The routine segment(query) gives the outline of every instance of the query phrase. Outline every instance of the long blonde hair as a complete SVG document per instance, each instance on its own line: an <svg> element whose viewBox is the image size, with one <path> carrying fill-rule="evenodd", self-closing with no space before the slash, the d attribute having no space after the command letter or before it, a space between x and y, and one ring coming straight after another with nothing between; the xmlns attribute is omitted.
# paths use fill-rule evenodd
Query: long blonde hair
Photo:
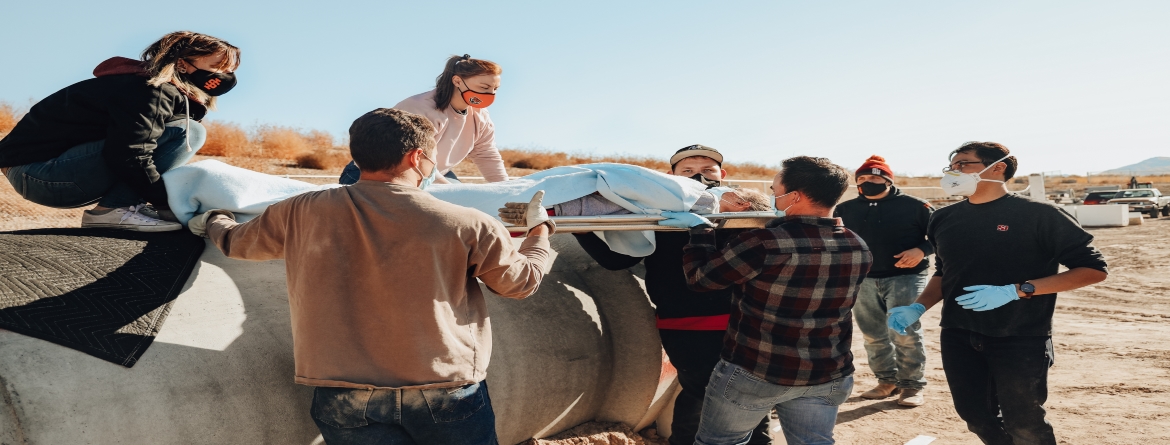
<svg viewBox="0 0 1170 445"><path fill-rule="evenodd" d="M146 48L141 55L149 78L148 84L157 87L167 83L173 83L183 92L201 102L210 110L215 110L216 98L209 95L176 74L176 65L179 60L210 55L224 54L224 58L216 68L227 71L233 71L240 65L240 50L224 40L204 34L187 31L177 31L166 35Z"/></svg>

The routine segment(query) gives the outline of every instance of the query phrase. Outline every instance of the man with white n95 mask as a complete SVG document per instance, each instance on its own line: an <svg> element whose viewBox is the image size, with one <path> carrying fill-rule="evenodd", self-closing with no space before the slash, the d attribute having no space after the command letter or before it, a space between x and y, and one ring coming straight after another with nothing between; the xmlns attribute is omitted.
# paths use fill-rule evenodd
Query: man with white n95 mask
<svg viewBox="0 0 1170 445"><path fill-rule="evenodd" d="M940 346L944 370L957 413L984 443L993 445L1056 444L1052 426L1045 418L1048 368L1053 364L1052 321L1057 294L1100 282L1107 278L1107 265L1101 253L1092 244L1093 236L1082 229L1074 218L1060 208L1009 193L1005 183L1016 174L1017 160L1004 145L991 142L969 142L953 151L940 184L946 190L969 199L935 211L929 223L926 235L936 251L936 272L914 304L892 309L887 321L891 330L902 331L919 319L923 312L942 301ZM1070 269L1057 274L1060 264Z"/></svg>

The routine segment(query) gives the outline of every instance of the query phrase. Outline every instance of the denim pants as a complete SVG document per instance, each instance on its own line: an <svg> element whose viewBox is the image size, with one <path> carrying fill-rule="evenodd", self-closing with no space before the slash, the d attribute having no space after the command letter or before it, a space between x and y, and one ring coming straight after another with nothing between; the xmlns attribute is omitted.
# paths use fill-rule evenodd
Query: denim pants
<svg viewBox="0 0 1170 445"><path fill-rule="evenodd" d="M96 203L107 208L126 207L141 204L144 200L108 167L103 157L104 140L80 144L71 148L56 158L10 168L6 175L16 192L27 200L45 206L57 208L77 208ZM159 174L187 163L207 139L204 127L196 121L190 121L190 141L191 151L187 152L187 120L166 123L152 156L153 162Z"/></svg>
<svg viewBox="0 0 1170 445"><path fill-rule="evenodd" d="M810 386L783 386L765 381L739 366L720 360L711 376L702 410L702 417L695 445L746 444L754 427L775 408L788 445L817 444L834 444L832 436L839 407L852 394L853 376L847 376L822 384Z"/></svg>
<svg viewBox="0 0 1170 445"><path fill-rule="evenodd" d="M458 387L427 389L362 389L319 387L315 388L311 414L327 445L367 444L402 445L497 445L494 414L485 381Z"/></svg>
<svg viewBox="0 0 1170 445"><path fill-rule="evenodd" d="M701 414L707 387L714 369L719 362L726 331L671 330L661 329L659 333L663 348L669 359L677 371L679 383L682 389L675 400L669 438L670 445L689 445L694 443L701 419ZM771 442L767 415L754 428L749 445L765 445Z"/></svg>
<svg viewBox="0 0 1170 445"><path fill-rule="evenodd" d="M354 184L360 180L361 173L360 170L354 161L351 162L345 166L339 178L339 184L348 185ZM458 181L458 178L452 170L450 170L446 173L442 175L446 178Z"/></svg>
<svg viewBox="0 0 1170 445"><path fill-rule="evenodd" d="M923 290L929 278L926 272L883 278L867 278L862 282L853 311L859 328L863 335L870 368L880 383L895 384L898 388L911 389L923 389L927 382L924 375L926 358L924 349L922 324L919 320L906 328L907 335L901 335L887 326L888 311L893 308L912 304Z"/></svg>
<svg viewBox="0 0 1170 445"><path fill-rule="evenodd" d="M968 429L989 445L1009 445L1056 444L1052 427L1045 418L1044 404L1047 398L1047 375L1049 367L1055 362L1051 336L1033 336L991 337L960 329L947 328L942 330L940 342L943 365L957 413L967 423Z"/></svg>

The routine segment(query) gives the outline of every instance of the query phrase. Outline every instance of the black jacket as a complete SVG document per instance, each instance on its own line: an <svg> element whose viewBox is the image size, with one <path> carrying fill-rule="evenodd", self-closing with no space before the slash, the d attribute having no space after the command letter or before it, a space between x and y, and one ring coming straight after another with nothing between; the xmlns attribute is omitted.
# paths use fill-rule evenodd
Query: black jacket
<svg viewBox="0 0 1170 445"><path fill-rule="evenodd" d="M656 314L659 319L725 315L730 313L731 297L731 288L708 292L696 292L688 288L683 270L682 248L689 242L689 232L655 232L656 247L653 253L645 258L633 257L614 252L602 240L592 233L574 234L580 245L601 266L610 270L623 270L644 261L646 272L645 282L647 293L656 307ZM744 230L716 230L717 242L721 247Z"/></svg>
<svg viewBox="0 0 1170 445"><path fill-rule="evenodd" d="M157 87L149 86L142 69L142 62L123 58L112 58L95 68L95 78L81 81L52 94L34 105L5 138L0 140L0 167L10 167L54 159L69 149L83 143L105 140L103 154L105 165L144 199L159 208L168 208L165 185L153 162L153 153L166 123L185 118L188 104L193 119L201 120L207 109L197 101L190 101L177 87L168 83Z"/></svg>
<svg viewBox="0 0 1170 445"><path fill-rule="evenodd" d="M925 257L915 268L898 268L894 266L899 260L893 256L907 250L916 247L922 250L927 257L935 252L932 246L926 239L926 232L930 217L934 210L928 202L905 194L892 185L889 195L879 200L871 200L863 196L839 204L835 211L835 216L842 218L845 226L863 239L869 247L873 256L873 264L867 276L873 278L884 278L921 272L929 268L929 262Z"/></svg>

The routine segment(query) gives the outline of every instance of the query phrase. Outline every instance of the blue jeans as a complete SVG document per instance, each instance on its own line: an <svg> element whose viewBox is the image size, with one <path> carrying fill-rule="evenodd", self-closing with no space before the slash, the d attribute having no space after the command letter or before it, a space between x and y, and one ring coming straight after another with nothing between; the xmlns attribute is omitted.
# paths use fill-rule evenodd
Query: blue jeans
<svg viewBox="0 0 1170 445"><path fill-rule="evenodd" d="M339 184L350 185L359 181L361 175L360 170L354 161L352 161L345 166L339 178ZM458 178L451 169L446 173L442 175L449 179L458 180Z"/></svg>
<svg viewBox="0 0 1170 445"><path fill-rule="evenodd" d="M694 443L702 416L702 410L707 388L713 371L720 361L720 356L726 331L669 330L663 329L659 333L663 348L672 364L676 369L678 381L682 389L675 400L669 441L670 445L689 445ZM766 415L754 429L749 445L765 445L771 442Z"/></svg>
<svg viewBox="0 0 1170 445"><path fill-rule="evenodd" d="M143 202L142 198L107 166L103 157L104 139L75 146L54 159L17 166L10 168L6 175L16 192L27 200L45 206L57 208L77 208L96 203L100 206L110 208L134 206ZM206 131L199 122L190 121L190 141L191 151L187 152L187 121L181 120L166 124L152 156L153 162L159 174L187 163L205 143Z"/></svg>
<svg viewBox="0 0 1170 445"><path fill-rule="evenodd" d="M900 388L911 389L923 389L927 382L924 376L926 359L923 342L923 332L921 322L917 321L906 329L907 335L902 335L888 328L887 321L889 309L912 304L923 290L929 278L926 272L885 278L867 278L861 283L856 303L853 309L859 329L863 334L869 365L879 382L893 384Z"/></svg>
<svg viewBox="0 0 1170 445"><path fill-rule="evenodd" d="M1047 398L1047 375L1049 367L1055 362L1051 337L1035 336L991 337L960 329L944 328L940 337L941 354L945 373L957 413L967 423L968 429L989 445L1056 445L1052 426L1045 418L1046 411L1043 406Z"/></svg>
<svg viewBox="0 0 1170 445"><path fill-rule="evenodd" d="M497 445L494 414L485 381L459 387L428 389L361 389L317 387L314 392L311 414L327 445L360 444L400 445L404 444Z"/></svg>
<svg viewBox="0 0 1170 445"><path fill-rule="evenodd" d="M823 384L801 387L783 386L765 381L739 366L720 360L710 378L702 410L702 417L695 445L746 444L754 428L775 408L788 445L811 444L834 444L832 435L840 405L846 401L852 391L853 377L847 376Z"/></svg>

